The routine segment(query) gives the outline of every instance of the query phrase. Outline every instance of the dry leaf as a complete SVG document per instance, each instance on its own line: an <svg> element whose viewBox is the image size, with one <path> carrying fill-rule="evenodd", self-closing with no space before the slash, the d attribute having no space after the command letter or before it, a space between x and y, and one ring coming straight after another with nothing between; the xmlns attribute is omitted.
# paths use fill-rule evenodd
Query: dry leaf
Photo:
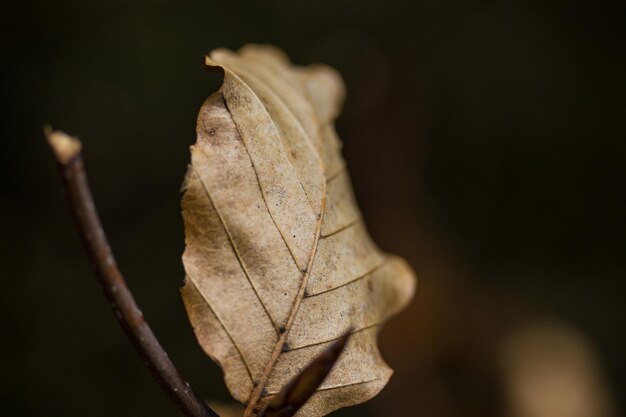
<svg viewBox="0 0 626 417"><path fill-rule="evenodd" d="M376 344L376 335L383 322L407 304L413 294L415 282L411 270L402 259L382 253L370 239L357 208L333 124L339 112L344 93L344 86L336 71L321 65L306 67L293 66L282 52L269 46L246 46L237 53L216 49L207 59L208 66L224 72L224 85L203 104L197 122L197 142L191 149L192 159L184 186L183 213L187 245L183 257L187 278L182 293L190 320L203 349L224 369L226 384L234 398L247 405L246 416L263 406L303 368L349 328L355 329L343 354L329 376L296 416L321 416L344 406L360 403L376 395L387 382L392 372L382 359Z"/></svg>

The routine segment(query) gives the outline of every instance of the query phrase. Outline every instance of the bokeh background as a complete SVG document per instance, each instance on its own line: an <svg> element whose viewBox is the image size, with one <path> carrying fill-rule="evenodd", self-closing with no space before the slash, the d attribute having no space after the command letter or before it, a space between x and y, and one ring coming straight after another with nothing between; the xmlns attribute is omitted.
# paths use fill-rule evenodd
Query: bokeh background
<svg viewBox="0 0 626 417"><path fill-rule="evenodd" d="M219 76L203 70L203 54L218 46L235 49L248 42L277 44L297 63L325 62L340 70L349 95L338 125L356 194L371 233L382 248L408 258L420 278L416 301L381 333L383 353L396 372L389 386L372 402L335 413L340 416L490 417L617 417L624 408L626 377L626 220L626 7L623 1L368 0L330 1L5 1L0 5L2 105L0 240L1 412L2 416L172 416L178 414L137 359L100 294L66 212L54 164L41 132L45 122L82 138L85 162L100 213L120 264L145 313L172 358L202 395L226 403L229 398L218 369L201 351L188 324L178 292L182 279L183 236L179 190L194 139L198 106L219 86Z"/></svg>

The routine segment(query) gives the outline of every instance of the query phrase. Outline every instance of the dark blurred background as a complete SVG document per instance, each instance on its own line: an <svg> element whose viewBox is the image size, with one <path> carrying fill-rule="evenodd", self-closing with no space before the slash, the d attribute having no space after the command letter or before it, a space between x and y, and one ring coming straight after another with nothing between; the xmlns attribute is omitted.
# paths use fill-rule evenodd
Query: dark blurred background
<svg viewBox="0 0 626 417"><path fill-rule="evenodd" d="M248 42L277 44L297 63L325 62L341 71L349 96L338 125L357 196L372 235L382 248L406 257L420 276L416 300L380 335L384 355L396 372L390 384L373 402L336 413L340 416L490 417L597 417L621 415L626 392L626 284L626 200L626 7L624 1L374 1L87 1L4 1L0 7L2 62L2 126L0 230L1 415L6 416L170 416L178 414L137 359L100 294L66 212L53 160L41 133L45 122L83 139L85 161L100 213L120 264L145 313L172 358L201 394L226 403L229 397L218 368L201 351L188 324L178 292L182 279L183 236L179 191L194 138L198 106L219 86L219 76L203 70L203 54L217 47L237 48Z"/></svg>

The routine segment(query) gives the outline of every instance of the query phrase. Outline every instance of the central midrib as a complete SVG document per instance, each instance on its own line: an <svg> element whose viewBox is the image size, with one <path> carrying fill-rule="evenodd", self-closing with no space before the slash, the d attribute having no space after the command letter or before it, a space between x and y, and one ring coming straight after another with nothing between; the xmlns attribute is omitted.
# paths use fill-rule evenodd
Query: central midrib
<svg viewBox="0 0 626 417"><path fill-rule="evenodd" d="M316 253L321 231L321 227L324 215L326 195L326 185L324 181L322 192L322 198L319 217L316 227L315 238L307 266L301 282L293 305L291 309L283 330L279 337L268 362L262 374L250 395L243 417L250 417L259 401L276 362L281 354L296 315L304 295L311 272Z"/></svg>
<svg viewBox="0 0 626 417"><path fill-rule="evenodd" d="M275 364L282 352L294 320L304 296L309 278L311 274L313 263L317 252L317 248L321 233L321 227L324 215L326 197L327 179L322 182L320 211L316 226L315 234L310 256L299 287L298 291L284 327L279 329L280 333L269 360L266 365L262 374L258 380L253 382L255 386L250 395L248 401L243 417L249 417L254 413L272 372ZM298 118L280 95L277 95L278 99L291 111L297 123L310 141L309 136ZM252 90L236 73L230 71L233 76L240 79L242 83ZM286 241L285 242L295 262L296 261L294 255ZM310 205L313 207L308 195L305 190L305 194ZM272 93L273 90L262 80L258 80L262 83L265 84ZM301 179L297 178L304 191L304 186ZM227 99L223 99L227 109L228 109ZM321 158L319 162L323 165ZM263 193L262 186L260 191ZM256 78L253 74L252 77Z"/></svg>

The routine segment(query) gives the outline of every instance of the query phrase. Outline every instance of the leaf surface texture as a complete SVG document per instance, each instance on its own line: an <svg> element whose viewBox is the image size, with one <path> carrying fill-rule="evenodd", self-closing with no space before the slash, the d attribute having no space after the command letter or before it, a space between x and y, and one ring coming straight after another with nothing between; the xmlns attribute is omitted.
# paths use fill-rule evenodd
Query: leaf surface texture
<svg viewBox="0 0 626 417"><path fill-rule="evenodd" d="M400 258L381 252L369 236L357 207L334 125L344 97L344 84L334 69L321 65L294 67L280 50L269 46L248 45L236 53L222 49L211 52L206 65L224 72L223 86L203 103L197 121L197 141L191 148L191 160L184 186L183 207L186 241L183 262L187 276L181 293L196 336L206 353L222 367L229 390L236 400L259 409L302 369L349 328L354 329L347 346L330 375L297 416L323 416L336 409L365 401L378 393L393 373L381 358L375 339L382 323L408 303L414 291L415 281L409 266Z"/></svg>

